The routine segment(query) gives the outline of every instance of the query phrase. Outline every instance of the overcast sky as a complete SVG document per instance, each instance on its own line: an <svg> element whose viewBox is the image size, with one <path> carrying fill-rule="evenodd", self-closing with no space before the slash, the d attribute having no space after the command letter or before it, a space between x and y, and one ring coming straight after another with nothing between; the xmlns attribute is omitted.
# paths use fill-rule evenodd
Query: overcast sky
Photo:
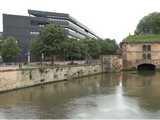
<svg viewBox="0 0 160 120"><path fill-rule="evenodd" d="M160 12L160 0L0 0L0 30L1 32L3 28L2 25L2 13L14 14L21 15L28 15L27 13L27 9L30 9L46 11L61 12L68 13L93 31L99 36L103 38L109 38L116 39L118 43L119 42L129 34L133 34L137 24L142 17L150 13L155 11Z"/></svg>

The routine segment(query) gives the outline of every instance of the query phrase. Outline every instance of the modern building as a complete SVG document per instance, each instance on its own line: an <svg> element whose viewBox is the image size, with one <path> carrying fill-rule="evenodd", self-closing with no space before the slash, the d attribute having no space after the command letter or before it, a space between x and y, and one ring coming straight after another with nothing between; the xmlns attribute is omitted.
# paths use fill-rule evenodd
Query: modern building
<svg viewBox="0 0 160 120"><path fill-rule="evenodd" d="M0 38L3 34L3 32L0 32Z"/></svg>
<svg viewBox="0 0 160 120"><path fill-rule="evenodd" d="M12 15L8 14L3 14L3 36L5 37L12 36L16 38L17 39L22 50L21 53L18 58L18 61L27 61L27 60L29 45L31 39L39 34L41 29L47 24L53 23L57 25L59 25L63 27L65 31L65 35L70 38L75 38L79 39L88 38L93 38L98 39L99 37L88 28L87 27L76 20L68 14L62 13L48 12L32 10L28 10L28 12L29 16Z"/></svg>
<svg viewBox="0 0 160 120"><path fill-rule="evenodd" d="M138 35L140 36L135 35L134 36L130 36L123 40L120 45L121 45L121 50L122 54L123 64L124 69L151 69L160 68L160 35Z"/></svg>

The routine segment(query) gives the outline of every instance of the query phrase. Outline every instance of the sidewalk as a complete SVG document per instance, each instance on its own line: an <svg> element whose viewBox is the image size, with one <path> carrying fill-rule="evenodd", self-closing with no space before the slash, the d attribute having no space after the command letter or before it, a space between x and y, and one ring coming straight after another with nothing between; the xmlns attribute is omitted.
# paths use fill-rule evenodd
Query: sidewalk
<svg viewBox="0 0 160 120"><path fill-rule="evenodd" d="M4 65L0 66L0 71L10 70L14 70L19 69L19 66L17 65Z"/></svg>

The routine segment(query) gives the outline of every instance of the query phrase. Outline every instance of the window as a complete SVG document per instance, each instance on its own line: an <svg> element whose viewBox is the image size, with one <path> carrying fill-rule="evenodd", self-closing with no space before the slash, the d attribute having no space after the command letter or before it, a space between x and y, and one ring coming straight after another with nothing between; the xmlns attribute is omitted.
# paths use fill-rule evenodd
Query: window
<svg viewBox="0 0 160 120"><path fill-rule="evenodd" d="M37 32L30 32L31 35L39 35L41 33Z"/></svg>
<svg viewBox="0 0 160 120"><path fill-rule="evenodd" d="M31 20L30 22L31 26L39 26L40 27L44 25L44 26L50 23L47 22L34 20Z"/></svg>
<svg viewBox="0 0 160 120"><path fill-rule="evenodd" d="M147 54L147 59L151 59L151 54L149 54L151 53Z"/></svg>
<svg viewBox="0 0 160 120"><path fill-rule="evenodd" d="M151 60L151 54L149 52L148 54L144 53L143 55L143 59L146 59Z"/></svg>
<svg viewBox="0 0 160 120"><path fill-rule="evenodd" d="M143 54L143 59L146 59L146 54Z"/></svg>
<svg viewBox="0 0 160 120"><path fill-rule="evenodd" d="M151 51L151 45L143 45L143 51Z"/></svg>
<svg viewBox="0 0 160 120"><path fill-rule="evenodd" d="M146 45L143 45L143 51L146 51Z"/></svg>
<svg viewBox="0 0 160 120"><path fill-rule="evenodd" d="M40 24L39 27L43 27L42 28L46 26L42 24Z"/></svg>
<svg viewBox="0 0 160 120"><path fill-rule="evenodd" d="M148 45L147 47L147 51L151 51L151 45Z"/></svg>

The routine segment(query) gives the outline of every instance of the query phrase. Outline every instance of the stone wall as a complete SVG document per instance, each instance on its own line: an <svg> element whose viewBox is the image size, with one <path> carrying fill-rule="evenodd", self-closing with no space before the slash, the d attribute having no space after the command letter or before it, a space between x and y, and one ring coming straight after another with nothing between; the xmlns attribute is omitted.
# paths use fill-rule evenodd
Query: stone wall
<svg viewBox="0 0 160 120"><path fill-rule="evenodd" d="M123 68L123 62L122 58L118 55L104 55L106 56L101 56L102 66L103 71L108 72L118 72L122 70Z"/></svg>
<svg viewBox="0 0 160 120"><path fill-rule="evenodd" d="M115 55L108 55L106 56L102 56L101 59L101 64L87 65L80 65L72 66L70 65L58 67L44 67L36 68L10 69L6 70L4 69L0 69L0 92L7 91L15 89L23 88L33 86L47 83L51 82L55 82L72 79L82 77L96 74L106 72L118 72L122 70L123 68L122 64L122 60L119 56Z"/></svg>
<svg viewBox="0 0 160 120"><path fill-rule="evenodd" d="M101 73L106 71L102 71L102 66L98 64L96 65L87 65L75 66L57 67L50 67L46 68L42 67L43 68L24 69L15 70L3 71L0 72L0 92L7 91L15 89L23 88L37 85L51 82L55 82L64 80L76 78L86 76Z"/></svg>
<svg viewBox="0 0 160 120"><path fill-rule="evenodd" d="M138 64L141 63L139 64L143 63L144 58L143 57L143 53L144 55L145 51L143 51L143 45L150 45L151 47L151 51L148 52L151 54L151 62L148 63L152 63L152 61L160 61L160 44L159 42L147 43L143 42L145 43L141 42L139 43L129 42L131 43L126 42L122 42L121 45L122 55L123 61L123 65L124 69L136 69ZM156 65L158 64L155 65L157 66L160 64ZM146 63L145 61L144 63Z"/></svg>

